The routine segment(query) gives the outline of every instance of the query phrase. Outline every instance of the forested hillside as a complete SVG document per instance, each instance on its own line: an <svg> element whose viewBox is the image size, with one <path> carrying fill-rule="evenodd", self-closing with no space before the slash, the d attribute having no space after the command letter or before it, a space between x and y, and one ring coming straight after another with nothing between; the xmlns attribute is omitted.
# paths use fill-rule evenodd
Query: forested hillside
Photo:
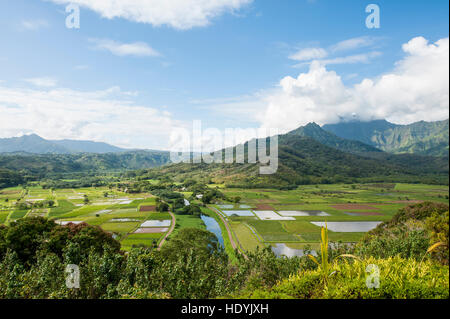
<svg viewBox="0 0 450 319"><path fill-rule="evenodd" d="M357 140L385 151L393 153L409 153L438 156L448 156L449 152L449 119L436 122L418 122L408 125L398 125L390 123L384 120L380 120L368 122L350 122L328 125L324 125L323 129L345 139Z"/></svg>

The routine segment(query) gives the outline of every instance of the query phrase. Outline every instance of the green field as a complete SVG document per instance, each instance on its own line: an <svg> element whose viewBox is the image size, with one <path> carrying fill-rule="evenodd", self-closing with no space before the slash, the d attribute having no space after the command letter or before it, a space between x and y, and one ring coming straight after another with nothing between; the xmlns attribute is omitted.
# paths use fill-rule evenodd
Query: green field
<svg viewBox="0 0 450 319"><path fill-rule="evenodd" d="M240 203L253 207L253 210L290 211L321 211L330 215L325 217L315 216L308 216L294 217L296 220L260 220L255 217L225 217L233 232L233 236L239 244L241 250L253 250L257 247L279 243L285 243L289 248L300 249L306 246L316 247L320 240L320 227L310 222L381 222L390 220L399 209L419 201L428 201L448 203L449 186L443 186L416 184L385 184L323 185L316 185L300 186L295 190L283 191L263 189L233 189L220 188L230 199L239 195L241 199ZM337 232L329 231L330 240L336 242L356 242L364 236L365 232ZM213 205L219 210L245 210L234 204L224 202L220 204L234 205L233 209L223 209L218 205Z"/></svg>
<svg viewBox="0 0 450 319"><path fill-rule="evenodd" d="M315 185L301 186L294 190L283 191L264 189L242 189L219 187L228 198L241 197L240 203L217 203L233 205L232 210L249 210L239 205L248 205L253 210L292 211L325 211L329 216L307 216L295 217L295 220L261 220L256 217L228 217L222 213L231 230L231 234L241 251L251 251L259 247L283 243L294 249L300 249L306 245L316 247L320 239L320 228L310 222L325 222L388 221L401 208L418 201L430 201L448 203L449 190L447 186L412 184L363 184L345 185ZM34 185L25 189L16 187L2 190L0 194L0 223L7 223L20 218L35 216L44 216L61 221L80 221L99 226L115 235L122 243L123 250L128 250L134 245L152 246L154 241L159 242L165 234L136 234L132 233L146 220L171 220L169 213L139 212L140 206L155 205L155 198L151 193L129 194L104 187L97 187L74 189L59 189L52 191ZM169 236L169 240L182 228L194 228L205 229L205 225L199 216L177 215L174 232ZM13 205L19 198L23 201L41 199L55 199L55 207L29 210L16 210ZM337 232L329 231L330 241L355 242L364 236L364 232ZM221 228L226 250L230 256L234 254L225 226L217 214L208 208L202 208L203 213L216 219ZM85 205L83 201L84 195L88 196L89 204ZM342 209L343 205L351 205L349 209ZM192 194L185 191L184 196L188 197ZM219 206L215 205L218 210L222 210ZM352 205L365 205L360 207Z"/></svg>

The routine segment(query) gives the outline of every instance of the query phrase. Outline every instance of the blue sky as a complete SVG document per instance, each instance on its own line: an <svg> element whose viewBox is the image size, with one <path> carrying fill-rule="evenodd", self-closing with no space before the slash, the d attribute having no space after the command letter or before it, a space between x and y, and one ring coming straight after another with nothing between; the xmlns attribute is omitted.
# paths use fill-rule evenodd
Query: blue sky
<svg viewBox="0 0 450 319"><path fill-rule="evenodd" d="M448 76L448 64L440 71L436 61L448 55L448 1L376 1L380 8L381 25L380 29L368 29L365 24L367 6L371 1L347 0L282 0L221 0L214 7L201 0L185 0L190 6L178 7L177 1L168 1L171 5L160 7L161 0L152 0L130 11L127 7L115 8L99 5L87 5L85 0L71 1L81 4L80 29L68 29L65 25L67 0L37 0L0 1L0 36L2 43L0 54L0 110L4 113L0 138L35 132L47 138L95 139L129 147L167 148L163 142L174 126L187 126L194 120L202 120L203 125L223 129L227 127L259 127L278 126L282 130L288 130L313 120L322 125L353 113L364 119L384 117L396 122L410 122L421 119L436 120L447 118L448 101L448 85L432 89L428 86L417 88L418 96L401 100L396 96L386 102L382 88L387 86L379 77L390 73L405 81L418 72L419 66L428 63L437 67L433 78ZM355 102L368 97L364 90L377 91L384 99ZM374 88L361 88L360 84L369 78ZM423 104L424 97L434 111L430 116ZM419 37L425 40L412 42L409 51L402 46ZM398 90L412 86L406 82ZM321 64L313 69L313 60ZM305 55L314 54L306 60Z"/></svg>

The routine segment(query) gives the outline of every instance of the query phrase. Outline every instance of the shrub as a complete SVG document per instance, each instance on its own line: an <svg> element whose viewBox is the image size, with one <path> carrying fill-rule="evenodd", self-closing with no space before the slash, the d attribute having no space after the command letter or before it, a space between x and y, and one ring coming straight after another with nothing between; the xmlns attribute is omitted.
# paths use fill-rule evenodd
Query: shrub
<svg viewBox="0 0 450 319"><path fill-rule="evenodd" d="M298 299L313 298L340 299L375 299L379 298L388 299L449 299L449 270L448 266L437 265L430 260L426 260L422 262L411 259L406 259L399 257L380 259L371 257L360 261L339 260L333 263L331 267L332 274L328 279L328 285L324 289L322 274L320 269L303 271L283 281L271 289L258 290L239 296L245 298L294 298ZM369 274L366 270L371 263L379 268L379 288L368 288L366 283Z"/></svg>

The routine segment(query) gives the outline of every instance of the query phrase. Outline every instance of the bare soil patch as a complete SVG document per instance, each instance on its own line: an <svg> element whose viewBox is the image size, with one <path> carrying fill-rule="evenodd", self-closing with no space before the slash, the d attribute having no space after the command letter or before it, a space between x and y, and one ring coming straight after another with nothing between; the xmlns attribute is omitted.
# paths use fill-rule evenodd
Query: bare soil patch
<svg viewBox="0 0 450 319"><path fill-rule="evenodd" d="M156 211L156 206L152 205L150 206L140 206L140 210L139 211L141 212Z"/></svg>
<svg viewBox="0 0 450 319"><path fill-rule="evenodd" d="M268 204L257 204L256 207L257 210L272 210L270 211L274 210L272 206Z"/></svg>

